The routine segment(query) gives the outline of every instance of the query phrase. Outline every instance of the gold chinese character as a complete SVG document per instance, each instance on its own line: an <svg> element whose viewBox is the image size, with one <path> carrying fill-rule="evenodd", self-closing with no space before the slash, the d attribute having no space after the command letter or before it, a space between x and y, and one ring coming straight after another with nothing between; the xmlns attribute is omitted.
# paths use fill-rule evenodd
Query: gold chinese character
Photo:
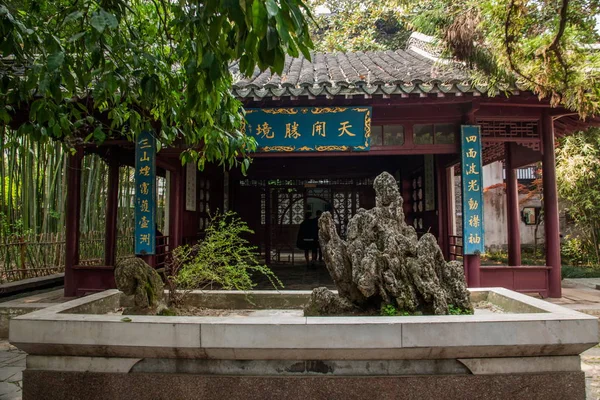
<svg viewBox="0 0 600 400"><path fill-rule="evenodd" d="M143 166L145 167L141 167L139 171L140 175L146 176L150 176L150 166Z"/></svg>
<svg viewBox="0 0 600 400"><path fill-rule="evenodd" d="M471 198L468 201L469 210L477 210L478 208L478 201Z"/></svg>
<svg viewBox="0 0 600 400"><path fill-rule="evenodd" d="M150 146L148 139L145 138L139 141L140 147L142 149L147 148L151 148L151 144Z"/></svg>
<svg viewBox="0 0 600 400"><path fill-rule="evenodd" d="M470 163L472 164L467 164L467 166L466 175L470 175L475 174L473 175L478 175L479 173L476 168L476 164L474 163Z"/></svg>
<svg viewBox="0 0 600 400"><path fill-rule="evenodd" d="M146 182L142 182L140 185L140 193L145 195L149 194L149 184Z"/></svg>
<svg viewBox="0 0 600 400"><path fill-rule="evenodd" d="M338 131L342 132L337 136L342 136L345 134L347 134L349 136L356 136L355 134L350 132L348 129L353 127L349 123L349 121L345 121L340 123L340 128L338 128Z"/></svg>
<svg viewBox="0 0 600 400"><path fill-rule="evenodd" d="M315 136L316 133L319 136L325 137L326 135L326 122L319 122L319 121L314 124L313 123L312 136Z"/></svg>
<svg viewBox="0 0 600 400"><path fill-rule="evenodd" d="M286 129L285 138L289 138L296 139L301 136L298 130L299 125L295 122L291 123L287 123L286 125Z"/></svg>
<svg viewBox="0 0 600 400"><path fill-rule="evenodd" d="M142 156L139 161L141 162L150 161L150 159L147 155L146 151L144 151Z"/></svg>
<svg viewBox="0 0 600 400"><path fill-rule="evenodd" d="M150 234L141 234L140 237L140 244L144 244L150 245Z"/></svg>
<svg viewBox="0 0 600 400"><path fill-rule="evenodd" d="M150 212L149 207L149 201L147 200L142 200L140 206L140 212Z"/></svg>
<svg viewBox="0 0 600 400"><path fill-rule="evenodd" d="M481 243L481 236L480 238L479 234L472 234L472 232L469 236L468 241L471 244L477 244Z"/></svg>
<svg viewBox="0 0 600 400"><path fill-rule="evenodd" d="M143 216L139 222L140 228L149 228L149 221L147 217L145 216Z"/></svg>
<svg viewBox="0 0 600 400"><path fill-rule="evenodd" d="M475 135L471 135L473 136L467 136L466 138L466 142L476 142L477 140L477 136Z"/></svg>
<svg viewBox="0 0 600 400"><path fill-rule="evenodd" d="M468 191L479 191L479 185L477 181L478 180L473 179L468 182Z"/></svg>
<svg viewBox="0 0 600 400"><path fill-rule="evenodd" d="M470 217L468 222L470 227L479 227L480 225L480 220L479 215L474 215Z"/></svg>
<svg viewBox="0 0 600 400"><path fill-rule="evenodd" d="M472 148L470 148L466 153L466 157L471 158L476 158L477 156L477 151L476 151Z"/></svg>
<svg viewBox="0 0 600 400"><path fill-rule="evenodd" d="M274 137L274 133L272 130L271 126L266 122L265 121L262 125L258 125L256 132L256 136L262 135L262 138L271 139L275 138Z"/></svg>

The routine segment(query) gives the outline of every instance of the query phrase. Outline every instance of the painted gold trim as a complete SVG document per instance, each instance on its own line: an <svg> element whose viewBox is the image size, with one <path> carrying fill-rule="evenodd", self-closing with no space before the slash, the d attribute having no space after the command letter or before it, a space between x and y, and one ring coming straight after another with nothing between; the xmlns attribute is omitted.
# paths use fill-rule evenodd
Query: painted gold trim
<svg viewBox="0 0 600 400"><path fill-rule="evenodd" d="M262 146L262 150L266 152L293 152L296 148L292 146L264 146L263 148Z"/></svg>
<svg viewBox="0 0 600 400"><path fill-rule="evenodd" d="M298 110L295 108L277 108L275 109L262 109L263 112L267 114L271 114L275 115L280 114L294 115L298 113Z"/></svg>
<svg viewBox="0 0 600 400"><path fill-rule="evenodd" d="M314 114L336 113L344 112L348 110L348 107L315 107L311 109L311 113Z"/></svg>
<svg viewBox="0 0 600 400"><path fill-rule="evenodd" d="M330 145L326 146L316 146L315 148L316 150L321 152L326 151L346 151L350 148L347 146L341 146Z"/></svg>

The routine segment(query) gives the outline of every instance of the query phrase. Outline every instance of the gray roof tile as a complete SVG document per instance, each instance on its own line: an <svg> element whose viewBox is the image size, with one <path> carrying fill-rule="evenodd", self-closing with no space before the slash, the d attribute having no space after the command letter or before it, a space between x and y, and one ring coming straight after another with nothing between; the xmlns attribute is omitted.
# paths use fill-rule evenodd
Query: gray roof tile
<svg viewBox="0 0 600 400"><path fill-rule="evenodd" d="M238 97L251 97L332 95L373 94L432 93L485 92L489 88L464 85L469 79L468 75L455 64L444 62L438 62L412 49L391 51L373 51L349 53L312 53L312 62L302 57L294 58L286 57L282 75L274 75L267 71L255 70L251 77L243 77L240 73L238 63L233 63L231 69L236 78L233 86L234 92Z"/></svg>

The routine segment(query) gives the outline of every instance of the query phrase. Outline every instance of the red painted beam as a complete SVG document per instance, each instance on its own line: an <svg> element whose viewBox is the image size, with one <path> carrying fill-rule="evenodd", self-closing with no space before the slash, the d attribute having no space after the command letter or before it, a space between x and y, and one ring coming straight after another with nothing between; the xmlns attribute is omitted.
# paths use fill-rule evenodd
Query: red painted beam
<svg viewBox="0 0 600 400"><path fill-rule="evenodd" d="M549 296L555 298L561 298L561 267L559 225L558 197L557 193L555 151L553 120L551 114L546 112L542 120L543 158L542 166L543 170L543 188L544 196L543 200L544 212L544 217L546 257L546 265L551 267L549 275Z"/></svg>

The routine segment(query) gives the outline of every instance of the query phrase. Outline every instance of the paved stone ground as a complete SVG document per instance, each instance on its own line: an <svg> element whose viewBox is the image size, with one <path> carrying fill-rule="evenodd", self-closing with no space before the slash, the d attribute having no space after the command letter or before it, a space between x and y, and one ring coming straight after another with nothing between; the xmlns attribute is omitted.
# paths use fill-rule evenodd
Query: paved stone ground
<svg viewBox="0 0 600 400"><path fill-rule="evenodd" d="M12 400L21 399L22 372L25 368L25 354L9 344L5 339L0 342L0 400Z"/></svg>
<svg viewBox="0 0 600 400"><path fill-rule="evenodd" d="M335 285L326 268L324 262L317 262L313 265L308 265L308 267L303 260L294 265L288 264L274 265L270 267L275 274L282 282L285 290L311 290L318 287L324 286L335 290ZM268 279L261 275L256 275L254 279L257 284L255 289L260 290L268 290L273 288Z"/></svg>

